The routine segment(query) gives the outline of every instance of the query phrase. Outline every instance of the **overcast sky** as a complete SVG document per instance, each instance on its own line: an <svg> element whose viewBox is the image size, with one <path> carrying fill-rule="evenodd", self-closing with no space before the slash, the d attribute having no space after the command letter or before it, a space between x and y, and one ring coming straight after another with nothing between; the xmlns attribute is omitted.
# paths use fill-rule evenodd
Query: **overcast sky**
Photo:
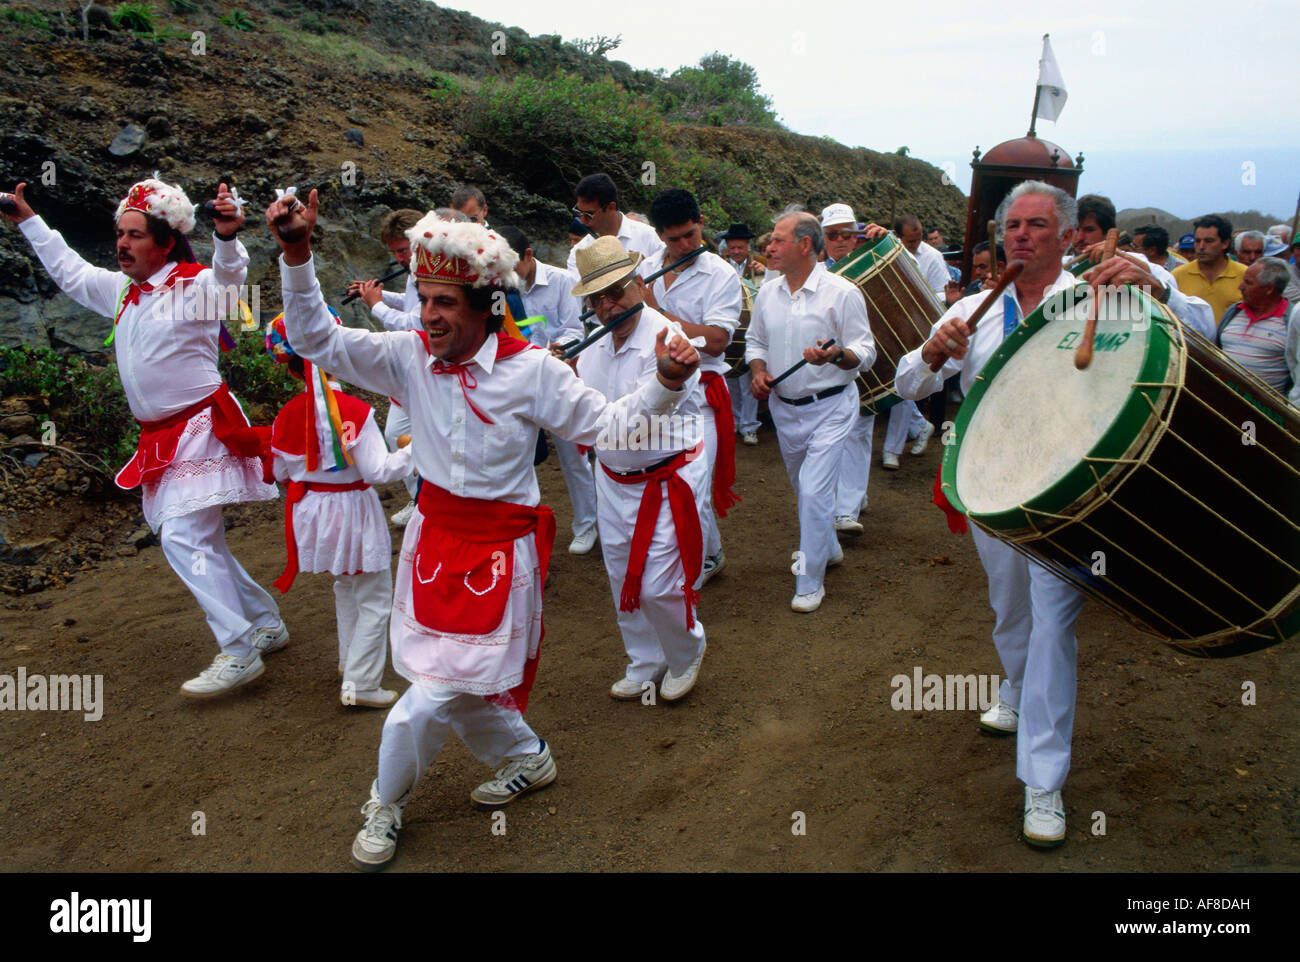
<svg viewBox="0 0 1300 962"><path fill-rule="evenodd" d="M1293 0L1190 0L1017 4L936 0L851 3L844 0L672 0L634 5L604 0L470 0L443 4L537 34L558 33L566 39L622 34L623 44L609 56L640 68L673 70L716 50L753 65L778 115L791 130L888 152L906 144L913 155L952 170L961 189L969 189L971 151L1024 135L1028 129L1043 34L1048 33L1069 96L1058 122L1038 121L1038 134L1085 158L1080 192L1108 193L1119 208L1156 206L1188 218L1210 210L1255 208L1290 221L1300 192L1300 99L1292 74L1300 57L1300 5Z"/></svg>

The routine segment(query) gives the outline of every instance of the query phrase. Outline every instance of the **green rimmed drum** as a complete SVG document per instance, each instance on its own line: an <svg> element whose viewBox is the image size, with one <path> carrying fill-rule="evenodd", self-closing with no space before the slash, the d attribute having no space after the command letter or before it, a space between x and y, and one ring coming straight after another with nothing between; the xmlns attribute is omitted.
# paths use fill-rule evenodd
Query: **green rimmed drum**
<svg viewBox="0 0 1300 962"><path fill-rule="evenodd" d="M944 459L941 480L949 501L988 533L1023 550L1146 630L1189 654L1216 657L1254 651L1300 634L1300 412L1145 295L1126 287L1101 298L1092 364L1078 372L1072 363L1084 326L1089 289L1082 285L1048 300L1013 332L986 363L959 411Z"/></svg>
<svg viewBox="0 0 1300 962"><path fill-rule="evenodd" d="M898 363L904 355L921 346L929 336L932 325L942 314L944 310L922 277L914 261L896 235L889 233L874 243L869 242L837 263L832 272L852 281L862 292L867 304L869 320L878 355L872 367L857 378L862 413L867 416L885 411L901 400L894 390L894 380Z"/></svg>

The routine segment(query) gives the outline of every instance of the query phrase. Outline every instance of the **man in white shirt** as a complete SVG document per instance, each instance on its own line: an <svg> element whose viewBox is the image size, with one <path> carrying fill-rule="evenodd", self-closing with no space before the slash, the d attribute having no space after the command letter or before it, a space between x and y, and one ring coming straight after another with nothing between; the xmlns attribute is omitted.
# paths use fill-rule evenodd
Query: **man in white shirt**
<svg viewBox="0 0 1300 962"><path fill-rule="evenodd" d="M739 275L742 286L742 301L741 324L747 324L752 310L752 300L767 274L765 265L751 254L750 241L756 238L745 223L732 223L720 239L724 244L726 263ZM732 397L733 423L745 446L753 446L759 443L758 430L761 425L758 416L758 403L750 389L751 379L747 368L739 374L726 379L726 383Z"/></svg>
<svg viewBox="0 0 1300 962"><path fill-rule="evenodd" d="M519 281L513 271L517 259L504 240L477 224L446 223L429 214L410 231L422 308L421 332L370 332L336 326L325 307L315 275L309 238L319 209L315 190L300 211L278 200L267 209L267 222L280 245L285 331L300 356L363 388L396 396L412 413L412 455L422 479L417 512L406 529L396 575L390 633L393 667L412 683L385 720L377 777L362 811L367 820L351 846L353 862L364 870L380 869L394 857L403 807L414 785L454 731L481 761L505 766L470 794L476 806L494 808L553 781L557 773L549 748L522 719L535 674L542 632L542 589L554 535L554 517L540 502L533 462L538 427L585 444L596 444L619 419L668 415L689 396L682 388L696 372L699 354L682 338L660 333L655 346L659 373L630 396L610 404L550 354L499 332L504 316L493 311L493 302Z"/></svg>
<svg viewBox="0 0 1300 962"><path fill-rule="evenodd" d="M971 531L989 582L989 598L995 614L993 639L1005 672L997 703L979 719L982 728L993 733L1017 734L1017 775L1026 786L1023 824L1024 840L1040 848L1058 845L1065 839L1065 814L1060 792L1069 769L1076 687L1076 641L1073 628L1085 599L1073 585L975 526ZM1077 218L1075 200L1063 191L1037 181L1025 181L1011 191L998 211L1008 259L1026 264L1013 286L971 335L965 322L991 292L985 291L960 299L934 325L930 339L900 360L895 385L902 397L921 399L942 388L945 379L958 374L965 392L1009 331L1050 296L1073 287L1078 281L1061 267L1061 259L1073 240ZM939 371L931 371L931 364L942 362Z"/></svg>
<svg viewBox="0 0 1300 962"><path fill-rule="evenodd" d="M469 220L486 227L487 221L488 205L484 194L480 189L472 185L460 185L453 194L449 205L452 209L461 213Z"/></svg>
<svg viewBox="0 0 1300 962"><path fill-rule="evenodd" d="M659 696L668 701L681 698L694 687L706 646L705 630L696 617L697 589L704 552L699 504L707 504L709 470L702 448L704 398L697 375L684 385L690 397L679 405L671 417L617 425L596 443L598 500L603 554L629 664L609 691L616 700L643 699L654 684L659 683ZM611 401L633 393L655 377L654 342L661 331L682 332L680 326L647 304L578 356L576 368L581 379ZM581 280L572 293L587 299L602 324L642 303L645 285L635 273L641 255L625 251L613 237L603 237L578 253Z"/></svg>
<svg viewBox="0 0 1300 962"><path fill-rule="evenodd" d="M194 595L221 650L207 670L180 686L183 697L215 697L251 681L264 673L263 656L286 646L289 636L274 601L241 567L226 545L221 506L242 501L273 500L279 495L274 485L263 482L260 442L216 368L223 318L233 309L247 271L248 255L236 236L244 220L240 205L222 183L215 203L213 268L196 264L186 236L194 227L194 207L179 187L148 179L133 185L116 214L118 272L97 268L85 261L23 201L23 183L10 195L16 210L3 216L17 224L57 286L81 306L114 320L111 336L123 392L142 430L136 454L116 476L120 488L142 487L144 515L172 569Z"/></svg>
<svg viewBox="0 0 1300 962"><path fill-rule="evenodd" d="M410 271L411 247L406 234L423 215L414 209L398 209L389 213L381 223L380 238L398 264L407 270L404 292L400 294L384 290L378 280L356 281L349 285L348 294L356 293L370 309L372 314L385 330L420 330L418 293L414 277ZM410 432L410 416L391 398L383 435L390 451L396 451L398 438ZM404 526L414 512L418 476L413 472L402 479L410 497L409 502L392 516L392 524Z"/></svg>
<svg viewBox="0 0 1300 962"><path fill-rule="evenodd" d="M526 334L530 342L544 349L557 343L583 339L585 331L579 319L578 302L570 293L573 281L569 272L536 260L530 240L517 227L505 226L498 231L519 257L515 270L521 282L518 292L523 304L524 315L517 321L540 316L545 321L528 327ZM595 488L590 462L573 441L552 437L573 509L572 538L568 552L581 555L590 553L597 539L597 512Z"/></svg>
<svg viewBox="0 0 1300 962"><path fill-rule="evenodd" d="M882 469L899 470L899 458L908 441L914 441L910 452L915 455L924 454L935 427L922 415L916 401L905 400L890 409L885 438L882 447ZM922 239L923 231L921 221L915 215L905 214L895 219L894 229L904 248L916 263L921 275L941 305L946 302L945 291L950 277L941 252Z"/></svg>
<svg viewBox="0 0 1300 962"><path fill-rule="evenodd" d="M755 397L768 400L782 454L796 496L801 540L792 569L796 576L796 592L790 607L800 613L818 609L825 595L823 583L826 567L843 561L836 539L833 519L843 446L858 416L859 400L853 383L859 371L870 367L877 357L863 296L852 283L827 271L817 258L825 250L819 219L805 212L790 212L777 221L769 251L772 267L783 272L782 279L759 289L747 338L746 359L750 362ZM808 362L774 389L771 383L801 360ZM822 346L833 337L834 346Z"/></svg>
<svg viewBox="0 0 1300 962"><path fill-rule="evenodd" d="M598 236L614 236L626 251L643 255L637 272L644 276L652 271L646 266L648 261L657 259L662 252L664 245L651 225L631 219L618 210L618 192L613 180L605 173L596 173L583 178L575 188L576 200L573 214L593 232L585 237L571 248L566 268L575 278L579 276L576 260L576 250L591 244Z"/></svg>
<svg viewBox="0 0 1300 962"><path fill-rule="evenodd" d="M735 430L730 395L723 377L731 367L723 355L738 325L741 306L740 279L723 259L709 250L661 277L642 291L646 304L678 324L688 338L703 337L701 379L706 403L702 411L704 451L709 478L699 510L704 536L705 555L699 588L724 568L726 562L715 512L722 518L739 500L732 491L735 480ZM696 199L689 191L674 189L662 192L650 205L650 219L666 249L649 267L654 274L702 246L702 216Z"/></svg>

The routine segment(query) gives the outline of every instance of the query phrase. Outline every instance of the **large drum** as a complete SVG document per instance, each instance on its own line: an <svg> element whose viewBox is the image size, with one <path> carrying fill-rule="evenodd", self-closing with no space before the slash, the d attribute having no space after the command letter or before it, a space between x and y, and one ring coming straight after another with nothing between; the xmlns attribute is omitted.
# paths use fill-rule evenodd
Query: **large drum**
<svg viewBox="0 0 1300 962"><path fill-rule="evenodd" d="M751 316L754 298L756 297L761 279L753 280L742 276L740 280L742 293L742 308L739 318L739 324L724 352L724 359L732 365L726 376L730 377L743 375L748 369L748 365L744 358L746 343L745 337Z"/></svg>
<svg viewBox="0 0 1300 962"><path fill-rule="evenodd" d="M942 483L948 499L984 530L1039 560L1142 628L1188 654L1216 657L1240 654L1281 642L1300 633L1300 411L1144 294L1126 288L1101 298L1093 361L1084 372L1072 363L1084 326L1088 287L1082 285L1051 298L1014 330L981 371L959 412L943 464Z"/></svg>
<svg viewBox="0 0 1300 962"><path fill-rule="evenodd" d="M942 314L944 309L926 283L915 263L896 235L889 233L873 244L868 243L837 263L832 271L853 282L862 292L867 304L869 320L877 351L877 358L872 367L857 378L863 415L871 415L885 411L901 400L894 390L894 379L898 363L904 355L921 346L929 336L932 325Z"/></svg>

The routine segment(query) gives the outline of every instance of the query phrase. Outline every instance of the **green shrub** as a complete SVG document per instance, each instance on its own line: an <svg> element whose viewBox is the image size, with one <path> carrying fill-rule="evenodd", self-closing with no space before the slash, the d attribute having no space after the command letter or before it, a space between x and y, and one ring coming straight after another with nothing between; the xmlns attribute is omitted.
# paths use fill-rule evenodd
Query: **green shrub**
<svg viewBox="0 0 1300 962"><path fill-rule="evenodd" d="M230 13L222 16L218 18L221 23L238 31L251 31L256 29L256 25L252 20L247 13L241 10L235 10Z"/></svg>
<svg viewBox="0 0 1300 962"><path fill-rule="evenodd" d="M235 349L222 353L218 361L218 369L233 393L246 405L251 402L268 405L276 412L298 389L287 373L286 368L273 360L265 350L264 335L260 330L244 333L237 332L234 324L227 322L227 326L235 340Z"/></svg>
<svg viewBox="0 0 1300 962"><path fill-rule="evenodd" d="M49 411L66 411L66 416L53 418L60 436L80 440L77 449L102 458L113 471L131 457L139 432L123 393L115 364L97 369L78 356L62 356L50 348L20 346L0 349L0 393L41 396L47 400Z"/></svg>
<svg viewBox="0 0 1300 962"><path fill-rule="evenodd" d="M711 126L750 125L777 129L781 127L771 109L771 98L759 93L757 71L748 64L716 52L701 58L698 66L678 68L667 78L661 76L662 83L658 88L657 99L668 122Z"/></svg>
<svg viewBox="0 0 1300 962"><path fill-rule="evenodd" d="M47 33L52 33L52 25L42 12L23 9L5 8L0 11L0 18L21 27L25 27Z"/></svg>
<svg viewBox="0 0 1300 962"><path fill-rule="evenodd" d="M126 29L141 35L152 35L155 30L155 26L152 6L144 3L129 2L120 4L112 15L112 20L119 28Z"/></svg>
<svg viewBox="0 0 1300 962"><path fill-rule="evenodd" d="M167 0L168 5L173 12L180 13L190 13L198 10L200 5L192 0Z"/></svg>
<svg viewBox="0 0 1300 962"><path fill-rule="evenodd" d="M305 11L298 20L304 30L317 35L322 35L328 33L339 33L344 31L344 27L332 18L320 15L313 11Z"/></svg>

